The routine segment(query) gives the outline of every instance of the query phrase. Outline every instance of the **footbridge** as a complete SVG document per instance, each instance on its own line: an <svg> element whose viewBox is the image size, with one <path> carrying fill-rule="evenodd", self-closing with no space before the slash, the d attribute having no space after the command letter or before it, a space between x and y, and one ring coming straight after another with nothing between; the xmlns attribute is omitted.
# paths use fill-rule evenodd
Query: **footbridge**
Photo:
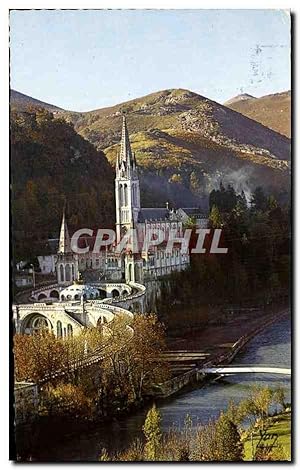
<svg viewBox="0 0 300 470"><path fill-rule="evenodd" d="M241 366L229 366L209 367L201 369L198 371L206 374L229 375L233 374L248 373L259 373L274 374L278 374L290 376L291 374L291 368L284 367L262 366L250 366L245 365Z"/></svg>

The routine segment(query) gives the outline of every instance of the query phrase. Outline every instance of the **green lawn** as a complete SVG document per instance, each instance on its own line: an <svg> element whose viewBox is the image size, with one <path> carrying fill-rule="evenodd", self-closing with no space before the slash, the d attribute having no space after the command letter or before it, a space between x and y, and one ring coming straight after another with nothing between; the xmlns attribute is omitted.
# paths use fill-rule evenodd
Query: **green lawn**
<svg viewBox="0 0 300 470"><path fill-rule="evenodd" d="M285 412L273 418L272 424L268 427L267 432L270 433L276 433L278 436L278 442L283 448L287 459L290 460L291 458L291 412ZM252 460L251 440L249 437L244 443L244 449L245 453L244 460ZM258 442L259 438L258 434L253 436L254 450ZM270 444L272 440L266 440L264 444Z"/></svg>

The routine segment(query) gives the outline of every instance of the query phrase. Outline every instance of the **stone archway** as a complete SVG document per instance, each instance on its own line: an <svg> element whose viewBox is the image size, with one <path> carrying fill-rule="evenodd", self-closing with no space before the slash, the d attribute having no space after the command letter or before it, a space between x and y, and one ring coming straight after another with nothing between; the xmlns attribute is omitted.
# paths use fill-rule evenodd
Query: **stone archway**
<svg viewBox="0 0 300 470"><path fill-rule="evenodd" d="M120 295L119 291L116 289L114 289L111 291L112 297L119 297Z"/></svg>
<svg viewBox="0 0 300 470"><path fill-rule="evenodd" d="M45 316L38 312L36 312L27 317L23 320L22 331L23 333L28 334L35 334L48 331L52 331L53 328L51 323L49 319Z"/></svg>
<svg viewBox="0 0 300 470"><path fill-rule="evenodd" d="M52 298L59 299L59 293L58 291L54 289L54 290L51 291L49 297Z"/></svg>
<svg viewBox="0 0 300 470"><path fill-rule="evenodd" d="M38 296L38 300L42 300L47 298L47 295L44 293L40 293Z"/></svg>

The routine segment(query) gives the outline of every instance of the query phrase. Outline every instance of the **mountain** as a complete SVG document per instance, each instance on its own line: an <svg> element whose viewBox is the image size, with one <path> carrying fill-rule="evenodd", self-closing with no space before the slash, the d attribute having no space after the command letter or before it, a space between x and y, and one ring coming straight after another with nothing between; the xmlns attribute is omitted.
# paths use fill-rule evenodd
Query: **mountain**
<svg viewBox="0 0 300 470"><path fill-rule="evenodd" d="M291 137L291 94L290 90L285 92L279 93L264 96L260 98L241 100L234 98L223 103L228 107L258 122L275 131L288 137Z"/></svg>
<svg viewBox="0 0 300 470"><path fill-rule="evenodd" d="M242 94L240 94L228 100L223 104L226 106L228 106L232 104L237 103L241 101L251 100L255 100L256 98L253 96L246 93Z"/></svg>
<svg viewBox="0 0 300 470"><path fill-rule="evenodd" d="M27 95L11 89L10 92L10 105L12 110L19 111L24 111L30 108L43 108L51 112L59 112L63 109L53 105L39 100L31 97Z"/></svg>
<svg viewBox="0 0 300 470"><path fill-rule="evenodd" d="M161 205L167 201L176 205L194 205L203 204L211 190L217 187L222 179L224 184L231 184L239 191L243 190L249 195L257 185L263 186L267 192L279 193L288 189L289 179L290 142L288 138L250 119L235 111L188 90L180 89L170 89L161 91L111 107L83 113L61 112L60 116L74 124L76 131L104 152L113 167L119 147L122 113L126 112L130 137L140 170L141 177L142 199L144 205ZM247 103L251 99L239 102Z"/></svg>
<svg viewBox="0 0 300 470"><path fill-rule="evenodd" d="M83 227L90 228L102 226L111 226L114 220L114 173L103 152L97 149L90 143L77 134L72 126L59 118L54 119L53 115L45 110L39 110L27 114L12 111L11 118L10 156L11 160L11 191L12 203L11 208L14 257L27 256L34 253L34 243L49 237L54 238L58 236L64 204L65 205L71 231Z"/></svg>

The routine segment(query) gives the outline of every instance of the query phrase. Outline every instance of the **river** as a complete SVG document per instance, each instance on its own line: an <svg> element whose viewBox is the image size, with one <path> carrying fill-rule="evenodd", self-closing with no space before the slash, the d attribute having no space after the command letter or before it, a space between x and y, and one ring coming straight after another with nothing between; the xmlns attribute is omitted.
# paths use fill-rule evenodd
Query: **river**
<svg viewBox="0 0 300 470"><path fill-rule="evenodd" d="M226 381L218 381L197 389L194 389L160 402L156 404L162 415L162 424L164 432L174 425L178 427L182 427L187 414L191 417L194 425L200 422L205 423L211 418L217 417L222 409L225 409L230 400L238 402L249 394L250 389L256 384L274 387L283 386L286 391L286 400L290 401L290 378L278 375L264 374L242 374L226 377ZM56 460L65 461L97 461L102 448L106 448L110 453L123 448L136 437L140 436L147 410L143 410L131 416L104 426L99 426L91 432L76 437L44 450L42 459L51 461ZM290 319L286 318L267 328L248 343L243 351L236 356L232 364L291 366L291 326Z"/></svg>

